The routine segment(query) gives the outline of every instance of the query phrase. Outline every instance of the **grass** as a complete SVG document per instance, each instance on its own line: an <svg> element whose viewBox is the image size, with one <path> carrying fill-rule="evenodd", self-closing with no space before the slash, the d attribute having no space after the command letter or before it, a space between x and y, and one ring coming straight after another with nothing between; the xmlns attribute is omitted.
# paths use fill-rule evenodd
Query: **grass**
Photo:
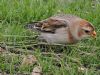
<svg viewBox="0 0 100 75"><path fill-rule="evenodd" d="M42 68L42 71L43 75L99 75L100 73L100 33L99 35L100 29L100 20L99 22L100 16L100 1L98 0L0 0L0 42L2 46L6 46L6 51L0 53L0 71L2 74L7 73L5 74L15 75L13 74L30 75L32 71L32 70L36 65L40 64ZM37 33L33 33L25 29L24 27L28 22L33 21L37 21L45 19L51 16L52 15L56 14L60 11L67 14L73 14L92 22L96 29L97 33L97 38L96 40L92 39L85 40L73 46L74 45L69 45L65 47L63 46L48 46L44 48L36 47L33 45L38 43L36 39L35 40ZM21 65L23 58L24 55L35 55L38 61L38 63L36 64L27 65L21 66ZM30 46L33 46L34 48L34 50L29 50L26 48ZM46 50L46 54L40 51L42 50ZM59 52L60 49L61 51L61 53L59 53L60 55L57 54L57 50ZM83 68L84 70L81 69Z"/></svg>

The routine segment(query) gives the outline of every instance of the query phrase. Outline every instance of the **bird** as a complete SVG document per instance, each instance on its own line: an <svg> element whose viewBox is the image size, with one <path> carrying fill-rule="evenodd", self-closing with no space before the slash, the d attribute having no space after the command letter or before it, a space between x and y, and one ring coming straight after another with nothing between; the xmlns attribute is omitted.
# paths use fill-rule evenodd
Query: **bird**
<svg viewBox="0 0 100 75"><path fill-rule="evenodd" d="M92 23L86 20L75 15L69 14L58 14L54 15L46 19L40 21L34 22L32 22L26 25L28 26L25 26L29 29L38 31L39 33L38 39L41 41L48 42L46 43L53 44L73 44L77 43L82 40L86 38L87 38L91 37L96 38L96 32L94 27Z"/></svg>

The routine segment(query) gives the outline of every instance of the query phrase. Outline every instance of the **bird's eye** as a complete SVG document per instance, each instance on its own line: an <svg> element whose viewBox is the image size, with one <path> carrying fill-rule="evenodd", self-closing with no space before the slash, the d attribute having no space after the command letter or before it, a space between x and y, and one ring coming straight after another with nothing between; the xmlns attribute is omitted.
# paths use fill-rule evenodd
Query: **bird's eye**
<svg viewBox="0 0 100 75"><path fill-rule="evenodd" d="M85 33L89 33L91 31L85 30Z"/></svg>

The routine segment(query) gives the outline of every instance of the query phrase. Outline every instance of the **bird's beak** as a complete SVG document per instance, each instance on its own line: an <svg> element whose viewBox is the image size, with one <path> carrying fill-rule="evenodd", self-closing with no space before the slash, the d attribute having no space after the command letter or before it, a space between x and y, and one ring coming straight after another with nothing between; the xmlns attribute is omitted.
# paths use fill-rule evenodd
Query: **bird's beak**
<svg viewBox="0 0 100 75"><path fill-rule="evenodd" d="M96 32L94 30L91 34L92 37L95 38L96 38Z"/></svg>

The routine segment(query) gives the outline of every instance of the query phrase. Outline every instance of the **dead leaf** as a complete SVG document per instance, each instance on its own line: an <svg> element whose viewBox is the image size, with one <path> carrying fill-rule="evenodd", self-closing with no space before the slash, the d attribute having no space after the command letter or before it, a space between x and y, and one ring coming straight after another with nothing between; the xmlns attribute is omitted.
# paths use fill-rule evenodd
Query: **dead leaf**
<svg viewBox="0 0 100 75"><path fill-rule="evenodd" d="M26 55L28 56L24 56L22 63L22 65L31 65L37 63L37 60L35 56L33 55Z"/></svg>
<svg viewBox="0 0 100 75"><path fill-rule="evenodd" d="M0 49L0 53L5 52L5 51L1 46Z"/></svg>
<svg viewBox="0 0 100 75"><path fill-rule="evenodd" d="M80 66L82 67L78 67L79 72L82 71L86 71L87 69L87 68Z"/></svg>
<svg viewBox="0 0 100 75"><path fill-rule="evenodd" d="M42 75L42 67L38 66L36 66L33 70L32 75Z"/></svg>

